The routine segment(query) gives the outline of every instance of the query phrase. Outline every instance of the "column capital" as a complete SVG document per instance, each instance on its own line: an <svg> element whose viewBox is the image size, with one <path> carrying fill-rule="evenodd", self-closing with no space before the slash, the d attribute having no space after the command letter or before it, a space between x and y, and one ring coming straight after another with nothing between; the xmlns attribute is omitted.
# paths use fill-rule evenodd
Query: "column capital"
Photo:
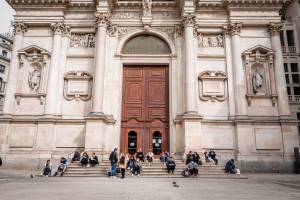
<svg viewBox="0 0 300 200"><path fill-rule="evenodd" d="M69 37L71 35L70 26L69 25L65 25L65 26L62 33L64 37Z"/></svg>
<svg viewBox="0 0 300 200"><path fill-rule="evenodd" d="M270 24L269 22L268 29L268 30L271 36L279 34L281 29L282 29L282 25L283 27L282 23L275 23L271 22Z"/></svg>
<svg viewBox="0 0 300 200"><path fill-rule="evenodd" d="M62 35L63 33L66 29L66 25L62 22L58 22L56 23L52 23L50 26L54 34L57 34Z"/></svg>
<svg viewBox="0 0 300 200"><path fill-rule="evenodd" d="M241 31L242 23L232 23L227 26L225 26L223 27L224 31L224 34L227 35L232 35L230 36L236 35L240 35Z"/></svg>
<svg viewBox="0 0 300 200"><path fill-rule="evenodd" d="M22 34L26 32L28 27L27 26L25 23L21 22L14 22L13 24L12 22L13 29L13 33L16 34Z"/></svg>
<svg viewBox="0 0 300 200"><path fill-rule="evenodd" d="M96 12L95 14L96 20L96 24L98 24L98 26L105 26L105 27L109 25L111 21L111 14L108 12Z"/></svg>
<svg viewBox="0 0 300 200"><path fill-rule="evenodd" d="M182 22L184 26L185 27L189 27L187 26L192 27L193 27L195 23L195 15L192 13L186 13L188 14L184 14L182 17Z"/></svg>

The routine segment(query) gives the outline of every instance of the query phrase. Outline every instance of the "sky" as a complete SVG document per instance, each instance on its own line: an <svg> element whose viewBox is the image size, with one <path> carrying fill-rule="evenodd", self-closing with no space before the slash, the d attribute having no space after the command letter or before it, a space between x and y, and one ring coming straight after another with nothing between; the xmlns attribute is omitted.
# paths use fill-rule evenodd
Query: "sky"
<svg viewBox="0 0 300 200"><path fill-rule="evenodd" d="M13 9L9 6L5 0L0 0L0 14L1 12L0 19L0 33L5 33L9 31L12 31L11 24L12 19L13 21L13 16L15 13Z"/></svg>

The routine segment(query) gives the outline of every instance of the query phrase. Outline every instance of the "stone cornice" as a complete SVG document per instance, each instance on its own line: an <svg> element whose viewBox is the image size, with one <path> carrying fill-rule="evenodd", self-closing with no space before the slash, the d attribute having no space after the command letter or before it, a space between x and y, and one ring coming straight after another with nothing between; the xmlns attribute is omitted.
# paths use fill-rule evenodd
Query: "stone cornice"
<svg viewBox="0 0 300 200"><path fill-rule="evenodd" d="M72 0L6 0L8 4L10 4L13 8L16 5L38 5L42 6L45 5L67 5Z"/></svg>
<svg viewBox="0 0 300 200"><path fill-rule="evenodd" d="M293 0L223 0L223 3L226 4L241 4L239 5L246 4L251 4L255 5L260 4L267 4L265 5L274 4L283 4L291 2ZM198 0L200 1L202 0Z"/></svg>

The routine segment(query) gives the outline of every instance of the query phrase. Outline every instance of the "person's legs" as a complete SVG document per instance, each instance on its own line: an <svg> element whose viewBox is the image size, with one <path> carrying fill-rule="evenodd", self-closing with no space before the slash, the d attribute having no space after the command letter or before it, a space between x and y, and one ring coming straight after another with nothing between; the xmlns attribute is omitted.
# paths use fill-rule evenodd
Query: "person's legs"
<svg viewBox="0 0 300 200"><path fill-rule="evenodd" d="M218 165L218 159L216 157L214 160L215 165Z"/></svg>
<svg viewBox="0 0 300 200"><path fill-rule="evenodd" d="M116 176L116 164L115 163L111 163L111 176Z"/></svg>
<svg viewBox="0 0 300 200"><path fill-rule="evenodd" d="M121 168L121 173L123 179L125 176L125 168Z"/></svg>

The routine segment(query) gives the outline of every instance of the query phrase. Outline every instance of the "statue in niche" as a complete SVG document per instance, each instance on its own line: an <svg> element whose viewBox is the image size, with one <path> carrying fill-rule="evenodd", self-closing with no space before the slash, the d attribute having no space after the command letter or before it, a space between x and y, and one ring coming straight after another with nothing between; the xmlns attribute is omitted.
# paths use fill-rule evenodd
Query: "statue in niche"
<svg viewBox="0 0 300 200"><path fill-rule="evenodd" d="M263 84L263 76L260 71L259 68L256 68L254 72L253 73L252 78L252 82L253 90L254 94L258 94L257 93L261 88Z"/></svg>
<svg viewBox="0 0 300 200"><path fill-rule="evenodd" d="M28 82L29 86L29 87L33 92L37 92L40 86L41 74L42 73L38 70L36 69L35 68L33 72L29 72Z"/></svg>
<svg viewBox="0 0 300 200"><path fill-rule="evenodd" d="M152 1L153 0L143 0L143 16L151 16Z"/></svg>

